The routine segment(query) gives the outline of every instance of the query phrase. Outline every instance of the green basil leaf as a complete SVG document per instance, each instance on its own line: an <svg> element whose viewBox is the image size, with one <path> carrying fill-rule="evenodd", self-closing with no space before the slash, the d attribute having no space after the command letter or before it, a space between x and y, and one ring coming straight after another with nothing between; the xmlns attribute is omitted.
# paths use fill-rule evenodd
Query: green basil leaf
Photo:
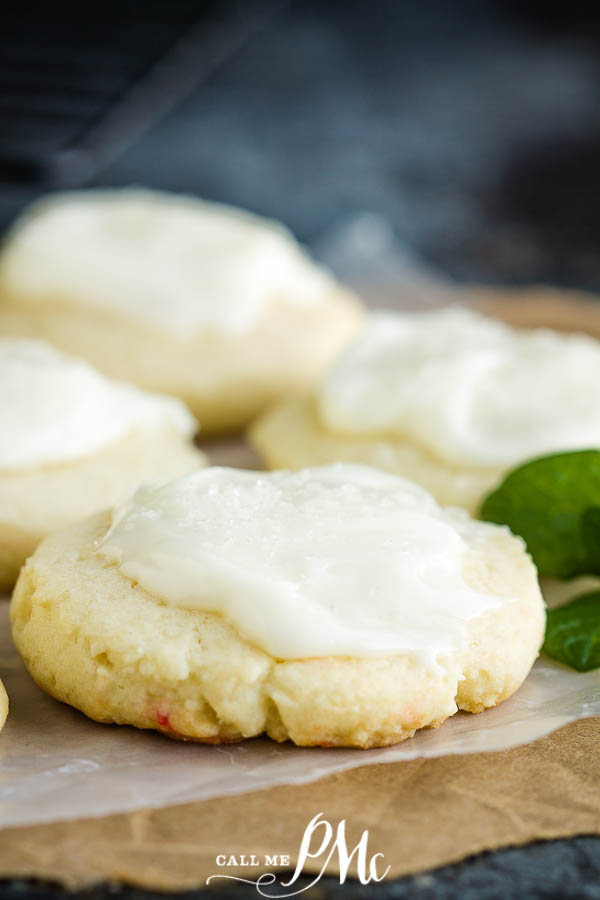
<svg viewBox="0 0 600 900"><path fill-rule="evenodd" d="M583 574L600 574L600 450L587 450L557 454L537 459L520 466L507 475L501 485L484 500L481 509L481 518L492 522L508 525L513 532L522 536L541 575L568 578Z"/></svg>
<svg viewBox="0 0 600 900"><path fill-rule="evenodd" d="M600 507L593 506L586 509L582 514L582 519L581 523L583 540L587 557L590 562L595 560L597 565L600 560Z"/></svg>
<svg viewBox="0 0 600 900"><path fill-rule="evenodd" d="M542 652L552 658L560 661L579 671L586 671L600 667L600 590L577 597L567 604L548 611L546 634Z"/></svg>

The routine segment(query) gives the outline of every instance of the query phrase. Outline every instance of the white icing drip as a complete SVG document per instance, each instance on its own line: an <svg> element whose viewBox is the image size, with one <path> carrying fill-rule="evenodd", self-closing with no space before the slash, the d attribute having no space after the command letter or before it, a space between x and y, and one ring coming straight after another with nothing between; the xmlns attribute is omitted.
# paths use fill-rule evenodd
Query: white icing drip
<svg viewBox="0 0 600 900"><path fill-rule="evenodd" d="M5 247L0 265L1 278L6 291L44 301L60 300L116 312L164 328L183 338L204 327L235 334L250 331L273 299L293 305L317 304L334 285L331 277L309 259L289 231L277 223L234 208L182 196L140 189L62 193L39 203L15 226Z"/></svg>
<svg viewBox="0 0 600 900"><path fill-rule="evenodd" d="M171 427L191 436L195 429L196 422L182 403L174 398L146 393L126 384L109 380L83 361L63 355L44 342L24 339L0 338L0 470L11 470L73 460L100 450L123 438L128 432L139 426L151 429Z"/></svg>
<svg viewBox="0 0 600 900"><path fill-rule="evenodd" d="M294 472L265 473L219 468L201 470L160 487L143 487L114 513L113 524L97 552L124 574L171 605L222 614L243 636L277 658L290 659L329 656L368 657L404 653L416 655L432 666L464 647L468 621L510 600L476 592L462 578L463 557L473 531L475 543L489 526L440 508L426 491L407 481L365 466L339 464Z"/></svg>
<svg viewBox="0 0 600 900"><path fill-rule="evenodd" d="M451 308L422 314L375 314L361 336L342 356L318 390L319 414L325 427L341 433L396 436L421 446L451 465L468 465L484 468L508 467L535 456L559 451L600 446L600 343L587 336L562 334L543 329L520 331L465 309Z"/></svg>

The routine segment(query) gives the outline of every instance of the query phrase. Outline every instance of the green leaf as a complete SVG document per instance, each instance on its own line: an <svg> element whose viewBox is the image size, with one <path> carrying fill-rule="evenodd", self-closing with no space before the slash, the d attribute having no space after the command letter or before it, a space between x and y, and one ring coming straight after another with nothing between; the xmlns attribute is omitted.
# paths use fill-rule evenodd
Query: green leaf
<svg viewBox="0 0 600 900"><path fill-rule="evenodd" d="M581 523L582 534L586 555L589 561L595 560L597 565L600 560L600 508L593 506L583 511Z"/></svg>
<svg viewBox="0 0 600 900"><path fill-rule="evenodd" d="M600 590L577 597L566 605L548 611L546 635L542 650L547 656L565 663L578 671L586 671L600 667Z"/></svg>
<svg viewBox="0 0 600 900"><path fill-rule="evenodd" d="M485 499L481 508L481 518L492 522L508 525L513 532L522 536L541 575L568 578L583 574L600 574L600 449L556 454L528 462L509 473L500 486Z"/></svg>

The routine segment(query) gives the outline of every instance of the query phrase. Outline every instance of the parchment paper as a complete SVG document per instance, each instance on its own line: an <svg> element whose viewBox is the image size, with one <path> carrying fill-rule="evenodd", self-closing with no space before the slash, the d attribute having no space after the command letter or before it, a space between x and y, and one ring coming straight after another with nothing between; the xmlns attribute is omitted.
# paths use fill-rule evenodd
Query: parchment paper
<svg viewBox="0 0 600 900"><path fill-rule="evenodd" d="M489 849L582 833L600 833L600 718L578 721L544 739L508 751L454 756L354 769L302 786L283 786L239 796L226 796L181 806L0 831L0 875L31 876L62 882L74 888L109 879L160 889L183 889L202 885L215 873L255 880L261 872L275 869L265 863L265 854L289 854L291 866L295 866L302 834L311 818L320 811L333 826L345 819L350 849L367 828L369 854L383 852L389 878L429 869ZM217 866L217 855L235 855L237 862L241 854L255 854L260 864L249 868ZM303 872L319 872L325 859L309 860ZM338 874L335 855L324 871ZM259 896L250 886L242 896ZM228 883L211 879L211 886ZM281 893L274 884L269 893Z"/></svg>
<svg viewBox="0 0 600 900"><path fill-rule="evenodd" d="M99 725L47 696L32 682L12 645L5 602L0 609L0 675L8 691L11 706L9 718L0 739L0 822L2 826L40 823L185 803L221 795L240 793L285 783L303 784L333 773L361 766L448 755L505 749L543 736L578 717L600 715L600 671L580 674L543 658L538 661L519 693L499 706L476 716L459 712L439 729L421 731L412 739L394 747L371 751L303 748L262 739L221 747L179 743L156 734L125 727Z"/></svg>

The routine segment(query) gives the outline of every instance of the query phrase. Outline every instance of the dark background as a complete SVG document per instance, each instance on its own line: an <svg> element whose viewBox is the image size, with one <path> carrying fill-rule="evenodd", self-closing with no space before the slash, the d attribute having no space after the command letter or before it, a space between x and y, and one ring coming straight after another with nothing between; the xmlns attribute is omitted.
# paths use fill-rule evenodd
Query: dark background
<svg viewBox="0 0 600 900"><path fill-rule="evenodd" d="M389 219L398 238L459 279L510 282L545 281L600 290L600 89L600 12L597 5L574 0L558 5L501 0L338 0L222 0L218 2L124 0L99 4L21 3L5 12L0 58L0 225L6 224L27 199L52 187L142 183L231 202L284 220L308 244L358 212L375 211Z"/></svg>
<svg viewBox="0 0 600 900"><path fill-rule="evenodd" d="M0 40L0 227L5 227L24 204L46 190L77 186L146 184L237 204L286 221L302 240L319 248L323 235L367 211L385 217L397 239L459 279L515 283L548 282L600 290L600 8L574 0L558 5L490 0L373 0L366 2L267 0L208 2L124 2L99 4L21 3L3 10ZM600 898L600 840L584 837L484 855L437 872L365 889L322 881L319 896L427 898ZM14 882L0 885L4 898L57 896L53 887ZM104 887L88 894L90 898L117 894L147 898L146 893Z"/></svg>

